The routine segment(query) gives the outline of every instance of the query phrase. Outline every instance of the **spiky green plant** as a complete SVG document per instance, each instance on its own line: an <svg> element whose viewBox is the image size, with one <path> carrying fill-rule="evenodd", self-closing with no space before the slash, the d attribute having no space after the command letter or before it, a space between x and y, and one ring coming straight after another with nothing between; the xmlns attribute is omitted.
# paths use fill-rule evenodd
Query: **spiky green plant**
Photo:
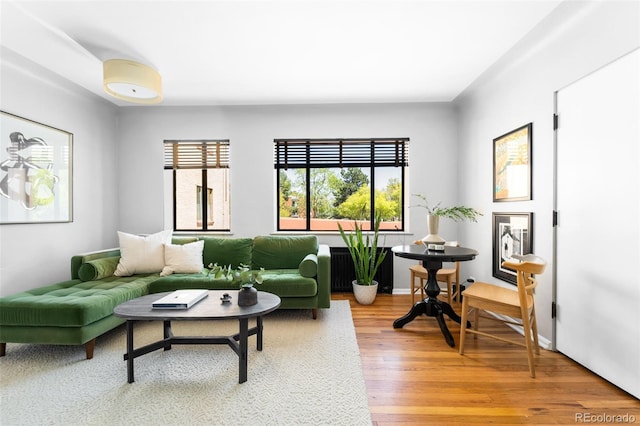
<svg viewBox="0 0 640 426"><path fill-rule="evenodd" d="M354 233L346 233L339 222L338 225L340 233L350 253L354 265L356 276L356 283L364 285L372 285L373 283L375 274L386 257L387 251L383 249L378 252L378 244L381 216L378 214L375 215L373 234L363 232L361 225L354 221Z"/></svg>

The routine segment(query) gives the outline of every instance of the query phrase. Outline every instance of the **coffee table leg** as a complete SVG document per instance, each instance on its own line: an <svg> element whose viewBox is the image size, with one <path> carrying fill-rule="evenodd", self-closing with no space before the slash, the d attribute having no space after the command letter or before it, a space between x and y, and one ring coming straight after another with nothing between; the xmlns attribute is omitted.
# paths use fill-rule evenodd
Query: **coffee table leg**
<svg viewBox="0 0 640 426"><path fill-rule="evenodd" d="M134 320L127 320L126 323L127 345L127 369L128 383L134 383L134 359L133 350L134 352L133 344L134 338L133 340Z"/></svg>
<svg viewBox="0 0 640 426"><path fill-rule="evenodd" d="M248 347L248 318L244 318L239 320L240 324L239 347L240 347L239 360L239 383L243 383L247 381Z"/></svg>
<svg viewBox="0 0 640 426"><path fill-rule="evenodd" d="M173 336L173 334L171 330L171 322L168 320L164 320L163 323L163 333L164 339L165 341L171 337ZM164 350L166 351L171 349L171 344L169 344L165 342Z"/></svg>
<svg viewBox="0 0 640 426"><path fill-rule="evenodd" d="M263 317L258 315L257 320L257 325L256 323L257 331L257 349L258 351L262 351L263 341Z"/></svg>

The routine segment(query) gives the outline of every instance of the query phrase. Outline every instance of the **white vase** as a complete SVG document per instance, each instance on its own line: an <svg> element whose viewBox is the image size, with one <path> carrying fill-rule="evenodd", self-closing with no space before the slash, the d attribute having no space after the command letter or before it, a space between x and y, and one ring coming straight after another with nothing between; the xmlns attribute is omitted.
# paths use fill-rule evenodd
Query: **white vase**
<svg viewBox="0 0 640 426"><path fill-rule="evenodd" d="M374 281L372 285L365 285L359 284L354 280L353 282L352 280L353 292L357 302L361 304L366 305L372 304L375 300L377 292L378 286L378 282Z"/></svg>
<svg viewBox="0 0 640 426"><path fill-rule="evenodd" d="M439 227L439 216L429 214L427 217L427 221L428 235L423 238L422 240L426 245L431 244L436 244L441 245L445 243L444 239L438 235Z"/></svg>

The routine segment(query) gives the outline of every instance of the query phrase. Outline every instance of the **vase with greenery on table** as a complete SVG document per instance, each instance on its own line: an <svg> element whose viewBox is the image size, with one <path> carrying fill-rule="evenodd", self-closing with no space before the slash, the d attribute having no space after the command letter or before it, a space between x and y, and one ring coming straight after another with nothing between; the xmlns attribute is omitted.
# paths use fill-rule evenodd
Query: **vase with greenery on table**
<svg viewBox="0 0 640 426"><path fill-rule="evenodd" d="M444 239L438 235L439 229L439 219L442 217L458 221L467 220L477 222L477 218L483 214L473 208L465 206L441 207L439 202L434 206L430 208L427 197L422 194L411 194L420 199L421 203L415 205L415 207L421 207L427 209L427 222L428 234L422 240L426 245L431 244L441 245L445 243Z"/></svg>
<svg viewBox="0 0 640 426"><path fill-rule="evenodd" d="M233 269L231 265L225 266L221 266L216 263L208 265L209 275L216 279L225 279L239 286L238 298L237 302L239 306L249 306L257 304L257 289L254 288L254 284L261 284L263 280L264 267L257 271L252 271L248 265L240 264L237 269Z"/></svg>
<svg viewBox="0 0 640 426"><path fill-rule="evenodd" d="M359 303L364 304L371 304L375 299L377 292L378 284L374 279L375 275L385 258L387 251L383 248L379 250L378 242L381 219L380 215L376 214L373 225L373 232L364 232L361 225L354 221L354 231L347 234L338 222L340 234L348 249L353 262L356 276L353 282L354 295Z"/></svg>

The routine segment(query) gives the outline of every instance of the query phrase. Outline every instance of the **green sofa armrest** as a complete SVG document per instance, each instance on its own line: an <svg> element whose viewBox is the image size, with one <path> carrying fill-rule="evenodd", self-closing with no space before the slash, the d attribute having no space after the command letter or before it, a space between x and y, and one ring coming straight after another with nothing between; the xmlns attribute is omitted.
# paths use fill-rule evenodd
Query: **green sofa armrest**
<svg viewBox="0 0 640 426"><path fill-rule="evenodd" d="M317 260L318 258L317 284L318 290L318 308L330 308L331 290L331 258L329 245L321 244L318 247Z"/></svg>
<svg viewBox="0 0 640 426"><path fill-rule="evenodd" d="M304 277L309 278L315 278L317 275L317 266L318 262L316 254L311 253L306 255L304 259L300 262L298 269L299 273Z"/></svg>

